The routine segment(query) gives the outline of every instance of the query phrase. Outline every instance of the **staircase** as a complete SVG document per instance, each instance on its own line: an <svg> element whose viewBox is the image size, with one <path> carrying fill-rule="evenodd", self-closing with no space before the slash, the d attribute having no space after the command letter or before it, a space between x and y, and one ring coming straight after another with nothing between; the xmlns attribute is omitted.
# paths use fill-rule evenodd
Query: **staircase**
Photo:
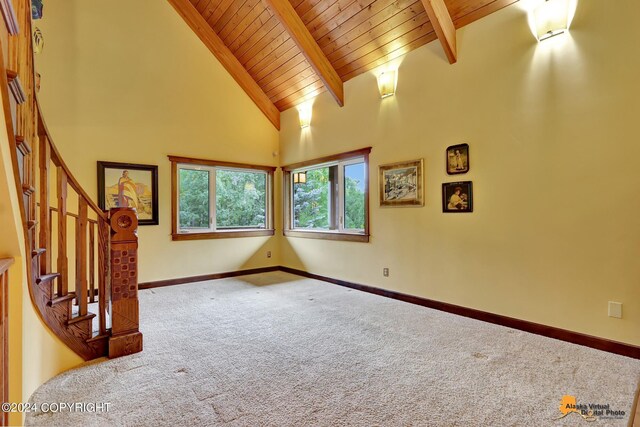
<svg viewBox="0 0 640 427"><path fill-rule="evenodd" d="M138 331L137 264L137 217L134 209L120 208L103 211L90 198L70 171L56 147L44 121L38 101L31 32L31 0L0 0L5 25L0 24L0 72L3 105L8 135L13 136L12 158L16 186L22 202L20 208L28 257L27 273L31 300L42 320L57 337L86 361L105 356L116 357L142 351L142 334Z"/></svg>

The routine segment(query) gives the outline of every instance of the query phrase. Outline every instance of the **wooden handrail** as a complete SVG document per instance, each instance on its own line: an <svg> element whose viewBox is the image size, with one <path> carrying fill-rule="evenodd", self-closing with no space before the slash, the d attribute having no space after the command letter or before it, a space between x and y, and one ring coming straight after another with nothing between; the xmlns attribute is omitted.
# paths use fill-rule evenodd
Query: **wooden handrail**
<svg viewBox="0 0 640 427"><path fill-rule="evenodd" d="M16 188L22 195L19 206L22 220L26 252L26 274L31 301L43 322L71 349L86 360L104 356L117 357L142 350L142 335L139 331L138 298L137 216L134 209L120 208L105 212L90 198L63 159L53 140L42 115L42 110L37 94L31 32L30 0L13 0L18 6L18 18L24 31L9 39L8 53L0 43L0 75L3 109L9 135L15 136L15 146L11 153ZM25 93L21 98L13 93L16 103L9 104L7 77ZM0 259L0 284L7 284L8 270L13 260ZM68 212L69 189L77 194L77 213ZM8 58L16 72L7 75L3 58ZM75 283L70 283L69 270L75 270ZM74 260L75 266L69 267L69 257ZM96 318L97 328L92 327ZM52 211L58 212L53 219ZM76 220L68 221L69 216Z"/></svg>
<svg viewBox="0 0 640 427"><path fill-rule="evenodd" d="M42 115L42 112L37 94L34 94L38 115L38 133L46 137L51 148L51 159L55 165L63 169L67 177L68 184L79 196L85 200L90 208L100 217L106 221L108 218L106 213L92 200L73 175L60 154L53 140Z"/></svg>
<svg viewBox="0 0 640 427"><path fill-rule="evenodd" d="M14 259L12 258L6 258L4 259L0 259L0 275L4 274L14 262Z"/></svg>

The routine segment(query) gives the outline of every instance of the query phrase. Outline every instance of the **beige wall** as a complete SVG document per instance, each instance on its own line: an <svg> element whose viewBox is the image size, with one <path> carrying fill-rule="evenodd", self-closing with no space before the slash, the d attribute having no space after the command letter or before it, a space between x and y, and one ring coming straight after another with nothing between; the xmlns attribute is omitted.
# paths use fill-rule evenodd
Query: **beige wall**
<svg viewBox="0 0 640 427"><path fill-rule="evenodd" d="M140 255L140 281L149 281L275 265L279 263L277 256L267 260L266 253L270 249L276 256L277 238L249 238L172 242L170 236L170 166L168 154L238 162L278 165L278 132L263 115L166 1L148 0L102 2L95 0L50 0L44 20L36 22L46 37L44 52L36 57L39 71L42 75L41 99L44 115L55 142L71 170L93 198L97 199L97 179L96 164L98 160L159 165L160 225L139 227Z"/></svg>
<svg viewBox="0 0 640 427"><path fill-rule="evenodd" d="M380 101L373 72L345 83L345 107L339 108L327 92L316 99L310 129L300 130L295 109L282 114L281 165L372 145L371 162L371 240L369 244L283 238L281 256L285 265L332 277L362 283L639 345L640 341L640 264L637 260L640 238L639 199L640 174L634 165L640 154L636 125L640 112L640 56L633 42L640 40L640 29L634 21L640 14L640 4L634 0L607 1L593 0L580 2L570 34L537 44L530 31L521 4L511 6L458 31L459 62L449 66L437 41L410 53L400 61L397 95ZM418 158L425 159L426 206L422 208L379 208L377 165ZM460 180L473 180L475 212L468 214L442 214L441 183ZM447 176L444 162L447 145L469 143L472 167L467 175ZM623 302L623 320L606 317L608 300ZM390 278L382 277L382 267L390 267Z"/></svg>

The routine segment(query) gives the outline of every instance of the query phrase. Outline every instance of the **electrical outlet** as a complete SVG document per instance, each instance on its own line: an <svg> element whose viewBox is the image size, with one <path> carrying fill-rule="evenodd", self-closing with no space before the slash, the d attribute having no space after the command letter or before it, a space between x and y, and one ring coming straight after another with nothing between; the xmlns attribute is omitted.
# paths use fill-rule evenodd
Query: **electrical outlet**
<svg viewBox="0 0 640 427"><path fill-rule="evenodd" d="M618 318L622 319L622 303L610 301L608 303L608 316L611 317Z"/></svg>
<svg viewBox="0 0 640 427"><path fill-rule="evenodd" d="M272 254L271 251L267 251L267 258L271 258Z"/></svg>
<svg viewBox="0 0 640 427"><path fill-rule="evenodd" d="M385 277L389 277L389 268L383 268L383 276Z"/></svg>

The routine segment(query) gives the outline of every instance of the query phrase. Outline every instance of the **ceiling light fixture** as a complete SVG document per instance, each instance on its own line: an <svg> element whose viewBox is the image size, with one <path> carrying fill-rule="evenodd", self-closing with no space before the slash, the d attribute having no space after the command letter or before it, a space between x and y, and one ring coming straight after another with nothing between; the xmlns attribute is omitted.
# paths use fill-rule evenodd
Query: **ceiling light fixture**
<svg viewBox="0 0 640 427"><path fill-rule="evenodd" d="M532 10L532 17L535 24L536 37L538 41L542 41L563 33L568 30L569 16L569 4L568 0L546 0Z"/></svg>

